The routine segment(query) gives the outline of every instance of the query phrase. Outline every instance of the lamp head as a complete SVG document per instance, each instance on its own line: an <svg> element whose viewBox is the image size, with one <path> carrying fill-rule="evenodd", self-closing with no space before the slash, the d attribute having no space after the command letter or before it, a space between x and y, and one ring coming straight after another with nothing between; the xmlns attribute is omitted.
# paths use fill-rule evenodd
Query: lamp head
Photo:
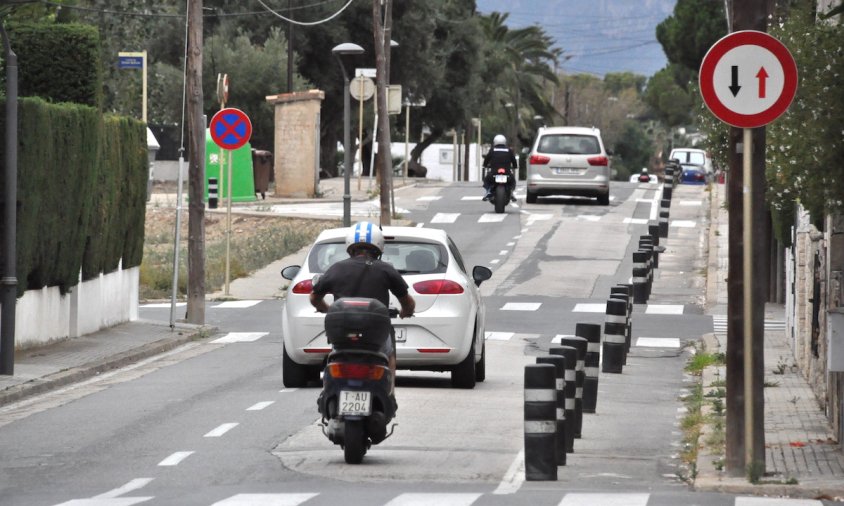
<svg viewBox="0 0 844 506"><path fill-rule="evenodd" d="M355 55L364 53L364 49L360 46L356 44L352 43L342 43L332 48L332 53L339 56L348 55Z"/></svg>

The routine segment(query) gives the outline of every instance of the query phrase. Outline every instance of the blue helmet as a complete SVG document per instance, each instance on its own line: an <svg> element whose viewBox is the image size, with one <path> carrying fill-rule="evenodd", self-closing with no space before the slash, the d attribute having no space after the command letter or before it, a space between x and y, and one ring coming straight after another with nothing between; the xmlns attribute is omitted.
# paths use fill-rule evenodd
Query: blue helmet
<svg viewBox="0 0 844 506"><path fill-rule="evenodd" d="M379 256L383 251L385 242L383 234L379 227L369 222L360 222L353 225L347 235L345 243L347 247L347 252L351 253L350 248L355 245L365 244L377 250Z"/></svg>

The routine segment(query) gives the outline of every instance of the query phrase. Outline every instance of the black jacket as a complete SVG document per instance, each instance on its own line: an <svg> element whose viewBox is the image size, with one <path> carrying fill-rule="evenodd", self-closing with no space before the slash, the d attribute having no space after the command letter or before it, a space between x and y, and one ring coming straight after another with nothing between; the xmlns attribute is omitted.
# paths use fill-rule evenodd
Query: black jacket
<svg viewBox="0 0 844 506"><path fill-rule="evenodd" d="M513 150L503 145L496 145L489 150L484 159L483 166L487 168L497 169L502 167L514 172L517 168L517 160Z"/></svg>

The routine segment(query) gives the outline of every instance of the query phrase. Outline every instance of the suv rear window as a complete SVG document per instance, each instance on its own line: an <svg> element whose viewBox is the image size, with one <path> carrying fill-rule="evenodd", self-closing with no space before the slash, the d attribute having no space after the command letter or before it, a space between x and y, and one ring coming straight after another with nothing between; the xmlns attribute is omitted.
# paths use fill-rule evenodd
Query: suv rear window
<svg viewBox="0 0 844 506"><path fill-rule="evenodd" d="M705 165L705 157L704 153L696 151L676 151L674 157L679 159L681 163L690 163L700 165Z"/></svg>
<svg viewBox="0 0 844 506"><path fill-rule="evenodd" d="M443 245L432 243L390 241L385 246L381 259L391 264L402 274L418 274L441 273L447 272L448 256ZM323 242L315 245L308 258L308 267L311 273L323 273L335 262L348 258L345 242Z"/></svg>
<svg viewBox="0 0 844 506"><path fill-rule="evenodd" d="M586 155L601 154L600 146L597 137L589 135L557 134L549 134L542 136L536 150L541 153L554 154L582 154Z"/></svg>

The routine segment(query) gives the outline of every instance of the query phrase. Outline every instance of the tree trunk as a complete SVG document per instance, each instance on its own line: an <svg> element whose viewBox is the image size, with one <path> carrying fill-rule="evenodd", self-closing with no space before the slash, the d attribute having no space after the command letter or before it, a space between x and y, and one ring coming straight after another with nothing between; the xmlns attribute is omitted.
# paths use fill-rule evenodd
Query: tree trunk
<svg viewBox="0 0 844 506"><path fill-rule="evenodd" d="M203 0L190 0L188 6L188 39L186 87L187 97L187 115L189 146L189 211L188 254L187 259L188 269L187 321L193 324L205 324L205 243L204 202L205 175L203 159L205 138L205 122L203 116L202 62L203 26L202 14Z"/></svg>

